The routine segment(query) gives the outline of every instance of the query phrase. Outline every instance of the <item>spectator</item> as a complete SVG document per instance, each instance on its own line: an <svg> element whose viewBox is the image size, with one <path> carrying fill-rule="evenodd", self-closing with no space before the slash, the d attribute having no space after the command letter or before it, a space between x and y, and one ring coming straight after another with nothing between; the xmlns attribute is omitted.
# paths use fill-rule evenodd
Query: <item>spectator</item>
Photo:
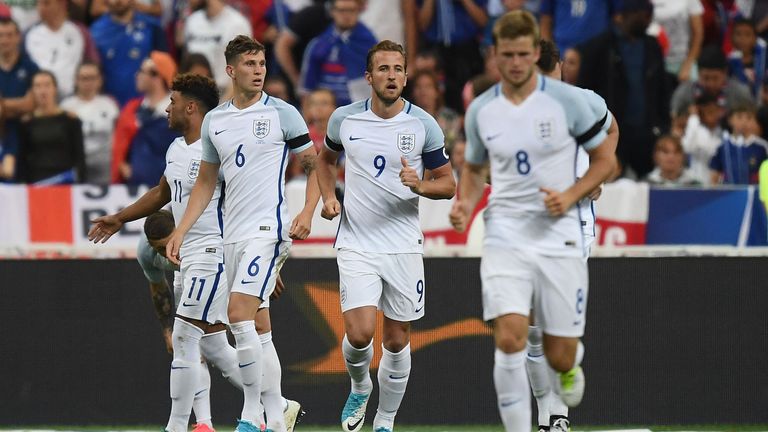
<svg viewBox="0 0 768 432"><path fill-rule="evenodd" d="M691 186L700 184L697 180L685 167L685 157L681 143L679 138L669 135L662 135L656 142L653 156L655 164L655 168L644 180L653 185L674 186Z"/></svg>
<svg viewBox="0 0 768 432"><path fill-rule="evenodd" d="M36 6L37 0L5 0L4 3L10 6L11 16L10 16L17 24L21 33L25 33L30 27L38 22L40 18Z"/></svg>
<svg viewBox="0 0 768 432"><path fill-rule="evenodd" d="M439 84L438 78L435 74L428 72L417 72L409 78L409 83L412 88L412 94L413 102L424 110L436 119L442 130L445 138L445 146L450 149L456 139L462 128L462 119L460 115L450 108L445 106L444 101L444 96Z"/></svg>
<svg viewBox="0 0 768 432"><path fill-rule="evenodd" d="M761 38L765 39L768 38L768 2L760 0L746 0L738 3L742 3L739 7L741 14L755 23L756 29Z"/></svg>
<svg viewBox="0 0 768 432"><path fill-rule="evenodd" d="M288 85L285 80L278 76L273 76L266 79L263 90L269 95L290 103L295 100L291 97Z"/></svg>
<svg viewBox="0 0 768 432"><path fill-rule="evenodd" d="M173 11L173 1L165 0L135 0L133 6L135 11L147 15L161 19L163 24L166 24L170 19L170 15ZM91 16L98 17L109 11L108 4L108 0L91 0L85 3L90 3L90 8L89 12Z"/></svg>
<svg viewBox="0 0 768 432"><path fill-rule="evenodd" d="M716 45L724 49L728 47L728 42L727 37L731 19L739 13L734 0L702 0L704 11L702 17L703 21L704 35L703 46Z"/></svg>
<svg viewBox="0 0 768 432"><path fill-rule="evenodd" d="M581 57L578 50L571 48L563 54L563 62L561 66L562 76L564 82L574 85L578 83L581 64Z"/></svg>
<svg viewBox="0 0 768 432"><path fill-rule="evenodd" d="M762 89L760 93L761 95L759 102L759 107L757 114L757 120L762 132L762 137L768 141L768 77L764 77Z"/></svg>
<svg viewBox="0 0 768 432"><path fill-rule="evenodd" d="M462 99L465 111L474 98L478 96L500 81L500 75L496 61L496 58L491 49L487 49L483 51L484 63L484 71L480 74L474 77L466 83L462 91Z"/></svg>
<svg viewBox="0 0 768 432"><path fill-rule="evenodd" d="M726 108L731 109L736 106L746 104L752 101L748 87L733 78L729 79L727 73L728 64L725 56L718 46L708 46L703 49L698 62L698 80L681 83L674 91L671 102L671 113L685 111L693 103L697 95L705 93L716 96L723 94L725 98Z"/></svg>
<svg viewBox="0 0 768 432"><path fill-rule="evenodd" d="M731 32L731 40L733 48L728 57L729 72L732 77L749 87L754 100L760 100L761 96L762 84L766 77L766 58L768 54L768 45L765 40L758 38L754 24L748 19L736 19L733 24Z"/></svg>
<svg viewBox="0 0 768 432"><path fill-rule="evenodd" d="M103 79L99 66L93 63L83 63L77 70L75 89L75 95L65 99L61 105L63 109L76 114L82 122L87 176L89 184L109 185L111 177L110 171L113 135L115 122L119 114L119 108L111 97L100 94L103 83Z"/></svg>
<svg viewBox="0 0 768 432"><path fill-rule="evenodd" d="M91 34L99 52L103 67L105 92L113 96L121 107L131 99L139 96L137 89L128 83L133 83L143 61L154 50L166 51L166 38L160 26L159 19L134 11L133 0L107 0L109 13L105 14L94 23L91 28Z"/></svg>
<svg viewBox="0 0 768 432"><path fill-rule="evenodd" d="M241 34L251 36L252 31L249 21L235 9L227 5L221 0L192 0L191 5L196 10L187 18L184 29L185 48L187 53L199 53L205 55L209 62L213 67L213 75L221 93L225 93L231 84L231 78L226 74L224 51L229 41Z"/></svg>
<svg viewBox="0 0 768 432"><path fill-rule="evenodd" d="M570 1L554 0L542 0L540 14L540 29L542 38L554 41L557 45L560 52L564 54L566 50L590 39L610 29L611 18L621 11L621 0L574 0Z"/></svg>
<svg viewBox="0 0 768 432"><path fill-rule="evenodd" d="M313 142L318 154L323 147L329 119L331 115L337 106L335 95L330 90L321 88L314 91L309 95L306 106L306 118L308 126L310 138Z"/></svg>
<svg viewBox="0 0 768 432"><path fill-rule="evenodd" d="M84 61L98 63L98 53L87 29L81 25L76 24L68 18L67 5L67 0L38 0L37 7L41 21L28 30L25 39L25 47L30 56L40 68L53 72L59 85L58 94L63 97L71 95L74 90L76 72L78 65Z"/></svg>
<svg viewBox="0 0 768 432"><path fill-rule="evenodd" d="M303 99L312 91L318 88L327 88L334 92L338 105L342 106L367 97L370 93L370 88L365 78L366 62L368 50L377 43L375 36L363 23L359 22L360 6L359 0L334 0L331 14L334 22L323 33L310 41L304 54L298 92Z"/></svg>
<svg viewBox="0 0 768 432"><path fill-rule="evenodd" d="M57 184L80 183L87 181L81 121L76 116L61 109L57 101L57 85L55 76L49 71L38 71L32 78L32 93L36 108L33 113L22 121L20 131L20 143L18 163L18 177L20 182L40 184Z"/></svg>
<svg viewBox="0 0 768 432"><path fill-rule="evenodd" d="M205 55L197 53L187 53L182 57L179 68L179 74L188 73L204 76L209 78L213 78L213 74L211 66Z"/></svg>
<svg viewBox="0 0 768 432"><path fill-rule="evenodd" d="M486 14L487 0L410 0L417 3L419 29L423 34L427 48L436 49L439 53L445 78L445 93L446 105L458 112L463 112L462 88L467 81L483 71L483 59L480 52L478 40L482 35L482 31L488 21L488 15Z"/></svg>
<svg viewBox="0 0 768 432"><path fill-rule="evenodd" d="M19 142L19 117L32 112L35 105L30 91L32 78L39 68L20 47L21 37L20 29L14 21L8 18L0 18L0 94L2 98L2 116L5 120L4 125L4 135L0 151L0 181L10 181L15 177L17 157Z"/></svg>
<svg viewBox="0 0 768 432"><path fill-rule="evenodd" d="M653 8L649 0L625 0L620 23L578 47L581 60L578 81L579 86L591 89L603 97L618 123L621 133L617 153L627 176L641 178L648 174L653 168L653 144L659 135L668 131L670 126L669 107L669 87L661 50L656 39L646 34Z"/></svg>
<svg viewBox="0 0 768 432"><path fill-rule="evenodd" d="M410 73L425 71L427 71L435 74L441 78L441 85L443 81L442 73L442 67L439 55L437 51L433 49L421 50L415 55L413 64L408 63Z"/></svg>
<svg viewBox="0 0 768 432"><path fill-rule="evenodd" d="M322 33L333 22L325 2L318 2L295 13L291 18L286 28L281 29L275 44L275 56L282 71L294 88L298 86L300 75L299 66L308 43L314 38Z"/></svg>
<svg viewBox="0 0 768 432"><path fill-rule="evenodd" d="M374 0L363 0L364 6L360 19L372 32L378 41L383 40L391 40L405 46L407 55L407 63L412 64L418 51L419 34L414 2L410 0L392 0L388 1Z"/></svg>
<svg viewBox="0 0 768 432"><path fill-rule="evenodd" d="M709 166L712 170L711 176L712 184L758 184L760 164L765 160L768 154L768 143L760 137L760 128L757 122L754 104L735 108L728 116L728 123L732 133L724 133L722 141L711 160Z"/></svg>
<svg viewBox="0 0 768 432"><path fill-rule="evenodd" d="M721 123L725 114L725 102L723 96L715 96L708 93L704 93L697 98L695 107L691 110L682 140L683 147L689 158L691 173L698 182L704 185L709 185L711 178L709 171L709 163L721 141L722 137Z"/></svg>
<svg viewBox="0 0 768 432"><path fill-rule="evenodd" d="M170 87L176 72L176 64L167 53L156 51L151 53L150 57L144 60L136 77L136 87L143 96L132 100L122 109L115 129L111 170L113 182L123 182L133 185L156 185L163 173L166 165L165 156L170 143L179 135L169 128L165 109L170 102Z"/></svg>
<svg viewBox="0 0 768 432"><path fill-rule="evenodd" d="M666 70L677 78L679 82L697 79L696 61L701 51L704 34L702 17L703 7L700 0L653 0L654 10L654 22L662 27L669 41L669 48L665 56Z"/></svg>

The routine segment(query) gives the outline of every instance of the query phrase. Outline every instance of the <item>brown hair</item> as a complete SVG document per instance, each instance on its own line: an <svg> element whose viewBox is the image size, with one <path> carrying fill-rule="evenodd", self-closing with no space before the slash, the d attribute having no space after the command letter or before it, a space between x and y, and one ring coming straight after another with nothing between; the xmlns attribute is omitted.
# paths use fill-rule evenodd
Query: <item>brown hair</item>
<svg viewBox="0 0 768 432"><path fill-rule="evenodd" d="M543 74L548 74L553 71L560 60L560 53L558 48L554 42L544 39L540 40L540 57L537 63L537 65Z"/></svg>
<svg viewBox="0 0 768 432"><path fill-rule="evenodd" d="M215 82L210 78L197 74L185 73L175 77L172 83L171 90L177 91L183 96L189 99L193 99L201 105L200 110L203 115L218 105L219 101L219 92Z"/></svg>
<svg viewBox="0 0 768 432"><path fill-rule="evenodd" d="M256 54L259 52L264 52L265 48L263 44L248 36L243 35L239 35L228 43L225 52L225 57L227 65L234 65L241 54Z"/></svg>
<svg viewBox="0 0 768 432"><path fill-rule="evenodd" d="M680 138L670 134L664 134L659 137L656 141L654 148L654 152L660 151L663 142L668 141L674 145L676 152L680 153L684 153L684 151Z"/></svg>
<svg viewBox="0 0 768 432"><path fill-rule="evenodd" d="M440 108L444 106L444 96L441 90L440 80L436 74L430 71L424 70L420 70L422 71L417 71L414 75L409 77L409 82L411 82L415 89L419 79L423 77L428 77L431 81L433 86L437 92L438 96L437 103L437 107Z"/></svg>
<svg viewBox="0 0 768 432"><path fill-rule="evenodd" d="M538 25L533 15L529 12L522 10L515 10L507 13L501 16L494 25L492 34L494 46L497 46L500 39L514 39L525 36L532 36L535 48L540 44L540 34Z"/></svg>
<svg viewBox="0 0 768 432"><path fill-rule="evenodd" d="M148 240L160 240L166 238L174 231L175 227L174 221L172 213L166 210L160 210L148 216L145 221L144 226L144 232Z"/></svg>
<svg viewBox="0 0 768 432"><path fill-rule="evenodd" d="M368 51L366 63L366 71L370 73L373 69L373 58L376 53L382 51L396 52L400 53L403 57L404 61L404 67L407 71L407 56L405 50L402 45L399 44L390 40L383 40L375 45Z"/></svg>

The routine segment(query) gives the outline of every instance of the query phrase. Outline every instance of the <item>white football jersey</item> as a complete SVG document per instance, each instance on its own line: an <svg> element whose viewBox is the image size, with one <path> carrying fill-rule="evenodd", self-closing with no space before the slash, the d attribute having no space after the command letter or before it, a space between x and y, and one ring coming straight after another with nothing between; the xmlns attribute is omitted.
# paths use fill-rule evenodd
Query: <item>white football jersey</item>
<svg viewBox="0 0 768 432"><path fill-rule="evenodd" d="M245 17L232 7L225 5L217 17L209 18L205 9L198 10L190 15L186 20L184 28L184 38L187 52L203 54L210 63L217 86L221 89L227 88L231 84L231 79L226 73L225 67L226 63L224 53L226 47L230 40L241 34L251 36L252 32L250 23Z"/></svg>
<svg viewBox="0 0 768 432"><path fill-rule="evenodd" d="M183 137L178 137L171 144L166 154L166 168L164 174L170 188L172 213L177 224L182 218L187 207L189 197L198 175L202 153L202 143L201 139L188 146ZM223 242L222 237L224 196L221 188L222 184L220 176L217 182L211 201L198 219L186 235L180 251L182 257L193 254L202 253L223 254Z"/></svg>
<svg viewBox="0 0 768 432"><path fill-rule="evenodd" d="M43 70L51 71L56 77L60 97L67 96L73 94L77 67L82 63L85 47L85 42L83 34L79 28L72 21L67 21L55 32L42 22L29 29L25 38L25 47L32 60Z"/></svg>
<svg viewBox="0 0 768 432"><path fill-rule="evenodd" d="M285 201L285 169L287 165L289 149L295 153L299 153L313 146L308 134L308 128L296 108L281 100L262 93L261 99L256 103L241 110L228 101L208 113L204 119L201 131L203 146L202 160L219 165L225 181L226 209L224 225L224 242L227 244L259 237L288 241L289 218Z"/></svg>
<svg viewBox="0 0 768 432"><path fill-rule="evenodd" d="M537 89L517 106L503 96L500 85L496 85L474 100L470 106L465 119L465 129L467 137L466 161L473 164L481 164L490 159L492 186L488 206L484 214L486 221L485 245L502 248L524 249L551 256L584 256L585 252L581 226L580 205L574 206L563 217L550 217L545 207L542 187L562 192L575 183L577 176L576 157L579 144L589 151L602 143L607 135L601 127L604 114L597 115L582 91L573 86L537 75Z"/></svg>
<svg viewBox="0 0 768 432"><path fill-rule="evenodd" d="M581 219L583 235L586 239L591 239L596 236L595 229L595 220L594 201L587 196L578 203ZM602 117L602 129L607 132L612 123L612 116L610 112L607 108L603 99L591 90L581 89L588 98L589 104L595 114ZM583 147L579 145L577 156L577 178L583 177L589 167L589 155Z"/></svg>
<svg viewBox="0 0 768 432"><path fill-rule="evenodd" d="M382 119L370 110L370 100L366 99L337 109L330 118L327 131L326 146L336 152L345 151L345 184L343 208L335 248L380 253L423 253L423 234L420 227L418 209L419 197L401 183L399 176L402 166L401 157L405 157L409 165L422 177L425 168L434 169L448 162L444 147L444 136L438 124L428 113L407 101L402 111L390 119Z"/></svg>

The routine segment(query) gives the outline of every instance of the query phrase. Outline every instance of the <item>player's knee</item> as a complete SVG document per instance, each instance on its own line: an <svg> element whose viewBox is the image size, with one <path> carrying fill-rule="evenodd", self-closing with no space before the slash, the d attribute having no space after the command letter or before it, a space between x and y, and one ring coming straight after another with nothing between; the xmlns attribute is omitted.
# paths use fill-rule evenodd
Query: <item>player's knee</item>
<svg viewBox="0 0 768 432"><path fill-rule="evenodd" d="M495 339L496 345L497 348L506 354L511 354L519 352L524 350L526 346L527 337L510 333L510 334L497 335Z"/></svg>
<svg viewBox="0 0 768 432"><path fill-rule="evenodd" d="M241 302L236 302L230 301L228 308L228 316L230 323L239 322L253 320L255 313L251 312L251 308Z"/></svg>
<svg viewBox="0 0 768 432"><path fill-rule="evenodd" d="M365 348L370 344L373 337L373 332L368 333L364 331L353 331L351 332L347 332L346 336L349 342L353 347L357 349L361 349Z"/></svg>
<svg viewBox="0 0 768 432"><path fill-rule="evenodd" d="M572 369L575 364L575 351L564 345L556 345L546 348L545 349L545 355L550 366L555 370L559 372L566 372Z"/></svg>

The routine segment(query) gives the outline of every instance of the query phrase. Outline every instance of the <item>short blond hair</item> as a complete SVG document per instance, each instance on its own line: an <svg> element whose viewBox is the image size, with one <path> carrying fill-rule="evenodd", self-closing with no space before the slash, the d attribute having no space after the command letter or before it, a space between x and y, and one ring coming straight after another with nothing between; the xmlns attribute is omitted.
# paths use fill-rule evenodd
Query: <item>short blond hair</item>
<svg viewBox="0 0 768 432"><path fill-rule="evenodd" d="M500 39L515 39L519 37L529 36L533 38L533 42L535 47L539 46L540 40L540 34L538 25L535 18L531 13L524 10L515 10L507 13L501 16L494 24L492 33L494 46L497 46Z"/></svg>

